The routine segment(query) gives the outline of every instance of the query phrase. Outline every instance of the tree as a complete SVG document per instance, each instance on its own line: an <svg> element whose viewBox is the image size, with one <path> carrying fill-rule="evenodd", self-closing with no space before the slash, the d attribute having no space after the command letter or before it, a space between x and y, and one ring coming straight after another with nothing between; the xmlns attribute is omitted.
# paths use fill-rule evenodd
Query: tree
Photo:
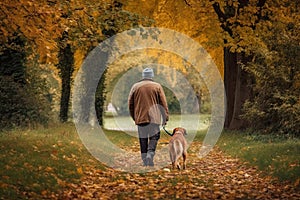
<svg viewBox="0 0 300 200"><path fill-rule="evenodd" d="M23 38L15 36L13 40L8 40L9 44L2 46L2 54L0 54L0 97L1 95L0 104L0 129L7 129L15 127L23 127L28 126L33 127L39 124L46 125L51 117L50 111L51 109L51 100L48 94L45 94L48 88L44 78L42 78L40 72L34 66L36 59L34 58L29 59L27 55L29 49L25 47L26 41L24 37ZM16 45L19 47L17 48L9 48ZM28 68L28 66L33 66L32 68Z"/></svg>
<svg viewBox="0 0 300 200"><path fill-rule="evenodd" d="M254 78L253 86L254 98L247 101L245 105L244 119L251 121L251 128L255 130L261 130L268 133L294 134L299 136L300 118L300 70L299 65L300 61L299 54L300 47L299 34L299 12L297 2L293 1L273 1L269 6L268 16L269 20L260 24L257 28L256 32L265 32L265 34L260 34L260 38L266 44L266 48L258 47L252 49L253 55L253 60L244 67Z"/></svg>
<svg viewBox="0 0 300 200"><path fill-rule="evenodd" d="M130 28L144 20L119 8L118 3L104 0L102 1L96 0L80 1L63 1L59 0L45 1L22 0L18 1L14 0L11 1L5 0L0 3L0 15L1 19L0 26L1 54L8 48L17 50L24 48L17 43L8 41L12 41L20 35L26 39L26 47L30 48L30 55L26 54L27 57L34 58L38 57L37 63L32 64L31 67L36 69L30 71L42 69L41 63L46 63L46 67L51 67L55 74L60 74L62 82L61 105L60 117L61 121L66 121L69 104L71 84L74 73L78 70L80 61L75 55L83 54L79 59L84 59L88 52L109 36L113 36L105 30L116 32ZM41 91L31 91L35 93Z"/></svg>
<svg viewBox="0 0 300 200"><path fill-rule="evenodd" d="M266 0L248 1L249 0L217 1L211 0L213 8L219 19L221 28L222 28L225 34L224 41L225 46L224 49L224 79L227 101L226 100L227 109L225 121L225 128L230 129L238 129L248 127L247 121L241 118L243 104L247 99L251 98L252 92L248 84L252 82L252 79L248 72L243 68L251 58L251 53L247 48L253 38L251 34L256 28L257 23L261 20L265 18L263 10Z"/></svg>
<svg viewBox="0 0 300 200"><path fill-rule="evenodd" d="M68 32L65 31L62 37L59 42L60 43L59 47L60 46L59 50L58 57L59 62L58 62L57 66L60 71L60 76L62 81L61 88L60 112L60 121L65 123L68 119L68 114L70 98L71 91L72 75L72 74L74 70L74 54L70 44L67 43L68 37Z"/></svg>
<svg viewBox="0 0 300 200"><path fill-rule="evenodd" d="M57 1L45 1L23 0L3 0L0 4L0 18L1 16L0 25L0 40L2 47L6 47L6 45L10 45L9 48L16 48L20 47L16 44L8 42L14 38L20 36L26 38L26 45L31 46L31 53L39 56L39 61L44 63L49 62L55 62L56 57L52 50L56 50L56 38L60 37L64 29L65 23L61 17L59 5L55 3Z"/></svg>
<svg viewBox="0 0 300 200"><path fill-rule="evenodd" d="M13 54L13 58L14 62L21 62L23 66L24 75L22 90L18 90L13 82L7 81L7 87L13 87L7 94L11 99L11 108L14 108L14 102L22 101L23 106L19 107L18 113L26 117L21 117L16 121L12 119L11 121L17 125L25 125L39 123L46 125L51 117L50 111L52 108L52 95L49 89L46 75L50 79L51 74L45 74L45 66L49 67L51 63L55 63L57 50L56 39L60 37L62 33L64 25L63 18L60 18L61 14L55 1L17 1L14 0L10 1L5 0L0 3L0 15L1 19L0 26L0 43L1 41L0 55L5 55L7 50L18 52L23 52L25 57L21 58ZM12 71L16 74L14 66L10 61L3 61L7 64L6 69ZM17 42L19 38L23 38L23 45ZM28 94L23 96L24 91ZM15 95L16 91L20 94ZM55 70L54 66L52 69Z"/></svg>
<svg viewBox="0 0 300 200"><path fill-rule="evenodd" d="M135 14L127 12L122 9L122 4L114 0L113 2L108 4L98 3L94 3L89 6L80 8L79 12L88 13L91 14L80 16L75 16L77 23L73 30L72 34L74 38L79 38L74 40L77 48L86 53L86 54L97 46L98 44L106 39L111 37L120 32L137 26L141 24L149 24L148 20ZM102 125L103 120L102 120L105 98L105 87L104 83L106 76L106 68L98 70L95 68L93 73L82 70L83 75L81 76L86 85L82 85L85 98L81 100L81 110L79 118L81 122L86 122L94 123L94 119L90 118L93 106L96 106L96 114L100 125ZM96 91L86 88L90 81L97 79L99 74L103 74L100 80ZM109 53L102 57L102 63L107 63ZM92 75L92 77L86 77L86 73ZM92 105L94 97L95 99L95 105ZM89 12L83 12L86 8ZM84 32L81 32L83 28Z"/></svg>
<svg viewBox="0 0 300 200"><path fill-rule="evenodd" d="M213 10L209 1L188 0L184 1L172 0L162 0L160 1L151 0L142 3L138 1L123 1L127 10L145 15L154 20L155 26L168 28L180 32L189 36L199 43L209 52L217 66L222 76L223 73L223 62L221 54L223 49L222 46L223 44L221 32L221 28L217 27L219 23L218 19ZM155 62L170 66L179 71L186 76L191 84L198 99L199 105L205 101L206 105L200 106L201 112L209 112L210 110L209 106L207 106L206 102L209 102L209 94L203 83L199 78L199 73L195 73L198 71L192 70L193 66L185 64L184 59L169 55L165 53L161 53L157 49L156 52L147 52L148 57L152 56L153 58L157 59ZM169 73L165 78L174 78Z"/></svg>

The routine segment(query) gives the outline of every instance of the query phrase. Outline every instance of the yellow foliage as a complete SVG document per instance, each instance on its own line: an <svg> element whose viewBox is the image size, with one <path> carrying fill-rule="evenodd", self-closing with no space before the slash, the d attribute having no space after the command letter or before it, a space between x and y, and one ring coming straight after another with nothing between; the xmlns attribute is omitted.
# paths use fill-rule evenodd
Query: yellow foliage
<svg viewBox="0 0 300 200"><path fill-rule="evenodd" d="M51 53L56 50L56 44L55 39L59 37L64 28L63 24L64 19L60 17L61 15L59 9L57 5L48 5L46 1L23 0L3 0L0 5L1 10L0 15L3 19L0 25L0 32L2 33L1 42L7 42L10 37L17 33L21 33L27 40L28 42L33 44L37 46L37 50L40 55L41 60L44 62L50 62L55 60L55 56Z"/></svg>
<svg viewBox="0 0 300 200"><path fill-rule="evenodd" d="M201 3L197 2L189 1L191 5L187 5L184 1L170 0L166 0L156 1L152 0L148 1L136 1L131 0L127 1L123 1L125 5L125 9L135 13L146 15L151 18L155 20L155 26L159 27L168 28L179 32L187 35L193 39L198 42L208 51L218 68L223 77L223 57L223 53L222 42L221 37L217 37L221 32L218 20L210 4L206 2ZM179 63L175 58L171 58L176 60L174 62ZM213 43L213 47L209 46ZM165 59L164 57L159 59Z"/></svg>

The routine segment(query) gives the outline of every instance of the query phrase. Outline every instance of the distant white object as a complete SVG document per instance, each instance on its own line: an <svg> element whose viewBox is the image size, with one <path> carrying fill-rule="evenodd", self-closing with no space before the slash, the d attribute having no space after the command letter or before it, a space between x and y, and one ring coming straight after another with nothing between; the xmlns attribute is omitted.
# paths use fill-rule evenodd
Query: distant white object
<svg viewBox="0 0 300 200"><path fill-rule="evenodd" d="M107 107L107 112L109 112L113 114L113 115L117 114L117 112L115 108L112 103L109 103Z"/></svg>

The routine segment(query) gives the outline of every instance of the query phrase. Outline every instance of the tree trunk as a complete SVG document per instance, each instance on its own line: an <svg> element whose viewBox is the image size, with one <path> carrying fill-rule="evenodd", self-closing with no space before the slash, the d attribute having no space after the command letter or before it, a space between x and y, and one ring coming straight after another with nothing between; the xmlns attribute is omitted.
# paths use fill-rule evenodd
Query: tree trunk
<svg viewBox="0 0 300 200"><path fill-rule="evenodd" d="M237 58L236 53L230 52L228 48L224 47L224 84L226 95L226 114L224 128L229 128L231 121L233 117L234 104L235 100L236 85L237 73Z"/></svg>
<svg viewBox="0 0 300 200"><path fill-rule="evenodd" d="M68 114L70 97L71 87L71 78L73 70L73 66L74 62L73 53L69 44L65 47L66 48L61 49L59 57L60 59L60 71L62 82L61 96L60 107L60 121L65 123L68 119Z"/></svg>
<svg viewBox="0 0 300 200"><path fill-rule="evenodd" d="M239 63L246 64L251 57L247 57L243 54L235 52L230 52L230 47L224 47L224 81L227 99L226 106L227 109L225 121L224 128L231 129L239 129L243 128L247 126L247 122L241 118L243 103L244 105L245 101L251 97L251 85L249 85L250 81L252 80L250 76L247 72L243 70L242 65ZM221 24L221 28L226 32L234 39L234 31L233 27L243 26L240 22L236 21L232 24L230 19L237 19L239 14L245 7L250 5L249 1L243 0L238 0L238 7L235 7L234 4L227 2L221 7L219 2L211 0L213 8L218 17ZM256 6L257 12L254 14L258 17L255 23L258 23L262 18L262 9L266 2L266 0L258 0ZM252 25L248 27L255 30L255 25ZM226 39L223 43L227 43Z"/></svg>
<svg viewBox="0 0 300 200"><path fill-rule="evenodd" d="M250 98L251 91L249 85L248 85L250 78L247 72L243 70L240 64L239 65L240 61L243 63L247 62L247 59L242 55L234 52L230 52L229 48L224 48L224 80L226 95L226 115L224 128L232 130L237 129L245 128L247 126L247 122L241 118L243 104L244 104L246 100Z"/></svg>
<svg viewBox="0 0 300 200"><path fill-rule="evenodd" d="M106 99L105 88L105 79L107 71L108 70L104 70L104 71L99 81L99 83L96 91L95 100L95 104L96 114L98 121L99 125L102 126L103 126L103 115L105 110L104 105Z"/></svg>

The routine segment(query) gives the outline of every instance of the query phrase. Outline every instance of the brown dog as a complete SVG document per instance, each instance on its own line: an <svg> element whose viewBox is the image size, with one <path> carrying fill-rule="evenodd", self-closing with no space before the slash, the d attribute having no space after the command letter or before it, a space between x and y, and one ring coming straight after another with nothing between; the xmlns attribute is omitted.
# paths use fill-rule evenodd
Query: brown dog
<svg viewBox="0 0 300 200"><path fill-rule="evenodd" d="M185 138L185 135L187 135L186 130L187 129L182 128L178 127L180 128L175 128L173 131L173 135L170 141L169 142L169 151L170 159L172 163L172 167L174 170L176 166L180 171L181 168L179 163L179 159L182 155L183 161L183 169L187 168L186 167L187 149L187 142Z"/></svg>

